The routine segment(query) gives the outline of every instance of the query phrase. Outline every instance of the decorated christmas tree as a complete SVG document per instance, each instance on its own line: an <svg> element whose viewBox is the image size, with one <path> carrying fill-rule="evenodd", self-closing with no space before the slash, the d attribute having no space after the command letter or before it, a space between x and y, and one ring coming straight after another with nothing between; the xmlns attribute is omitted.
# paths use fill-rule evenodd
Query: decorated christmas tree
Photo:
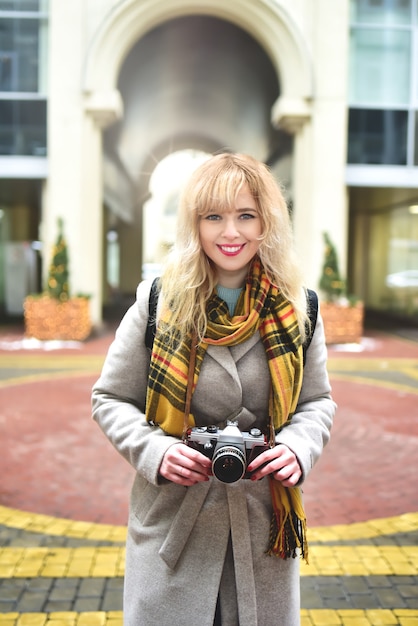
<svg viewBox="0 0 418 626"><path fill-rule="evenodd" d="M325 249L325 256L319 286L327 301L335 301L345 294L345 283L340 274L336 250L327 233L324 233Z"/></svg>
<svg viewBox="0 0 418 626"><path fill-rule="evenodd" d="M63 232L63 222L62 218L58 218L58 235L57 240L52 252L52 258L49 270L47 285L48 294L52 297L63 302L69 300L69 280L68 257L68 251L67 244Z"/></svg>

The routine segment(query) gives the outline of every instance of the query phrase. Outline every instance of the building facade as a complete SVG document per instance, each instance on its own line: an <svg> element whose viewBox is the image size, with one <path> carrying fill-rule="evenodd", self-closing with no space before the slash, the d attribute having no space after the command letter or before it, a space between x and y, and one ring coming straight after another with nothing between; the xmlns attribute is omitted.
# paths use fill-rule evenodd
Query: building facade
<svg viewBox="0 0 418 626"><path fill-rule="evenodd" d="M307 285L317 289L324 256L323 232L328 232L336 247L342 272L347 278L349 290L373 310L418 318L418 0L186 0L0 0L0 309L6 315L18 313L25 293L43 286L59 217L63 217L70 258L70 286L73 293L90 293L93 323L101 323L104 306L133 293L139 280L154 271L172 241L178 191L184 172L209 153L224 149L248 152L267 163L285 187L291 209L300 261Z"/></svg>

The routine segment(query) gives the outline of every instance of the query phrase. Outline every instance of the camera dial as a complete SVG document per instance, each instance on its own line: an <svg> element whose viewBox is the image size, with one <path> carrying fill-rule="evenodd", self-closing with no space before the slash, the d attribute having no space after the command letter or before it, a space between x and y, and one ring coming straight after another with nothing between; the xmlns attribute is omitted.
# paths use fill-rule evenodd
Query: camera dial
<svg viewBox="0 0 418 626"><path fill-rule="evenodd" d="M252 428L249 432L249 433L251 436L252 437L257 438L261 436L262 434L261 430L257 428Z"/></svg>

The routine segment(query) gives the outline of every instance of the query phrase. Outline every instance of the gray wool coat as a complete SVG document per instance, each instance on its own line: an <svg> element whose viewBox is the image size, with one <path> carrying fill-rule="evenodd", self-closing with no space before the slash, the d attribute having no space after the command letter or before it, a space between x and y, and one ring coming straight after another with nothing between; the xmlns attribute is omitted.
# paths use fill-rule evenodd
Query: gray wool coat
<svg viewBox="0 0 418 626"><path fill-rule="evenodd" d="M220 599L223 626L295 626L300 623L299 558L284 560L266 554L272 510L268 479L254 482L245 479L227 486L214 478L188 488L159 478L159 468L167 448L179 441L147 423L144 412L150 354L144 343L151 281L144 281L138 287L136 303L128 310L117 331L92 395L93 417L115 448L136 470L131 496L127 545L124 598L124 626L212 626L218 594ZM237 418L241 431L266 423L270 381L264 348L258 333L243 344L232 347L209 346L203 362L191 409L198 425L219 424L222 428L229 417ZM277 435L277 442L286 444L297 456L303 472L302 482L306 479L328 440L335 410L326 368L326 351L322 321L319 315L313 338L307 352L302 391L292 423Z"/></svg>

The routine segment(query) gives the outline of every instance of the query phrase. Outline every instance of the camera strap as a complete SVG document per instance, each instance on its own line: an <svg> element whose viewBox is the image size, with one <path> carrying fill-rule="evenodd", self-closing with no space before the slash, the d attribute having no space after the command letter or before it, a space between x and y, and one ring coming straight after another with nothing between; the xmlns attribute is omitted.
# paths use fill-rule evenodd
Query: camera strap
<svg viewBox="0 0 418 626"><path fill-rule="evenodd" d="M269 410L269 444L270 448L274 448L276 444L276 437L275 439L276 433L274 423L273 415L271 410ZM269 405L271 408L272 404L272 392L273 394L272 386L270 386L270 394Z"/></svg>
<svg viewBox="0 0 418 626"><path fill-rule="evenodd" d="M189 426L189 419L191 402L194 378L196 357L197 343L197 335L196 331L194 331L191 338L190 355L189 359L188 378L187 383L185 404L184 415L183 427L182 440L185 441L187 440L187 433Z"/></svg>

